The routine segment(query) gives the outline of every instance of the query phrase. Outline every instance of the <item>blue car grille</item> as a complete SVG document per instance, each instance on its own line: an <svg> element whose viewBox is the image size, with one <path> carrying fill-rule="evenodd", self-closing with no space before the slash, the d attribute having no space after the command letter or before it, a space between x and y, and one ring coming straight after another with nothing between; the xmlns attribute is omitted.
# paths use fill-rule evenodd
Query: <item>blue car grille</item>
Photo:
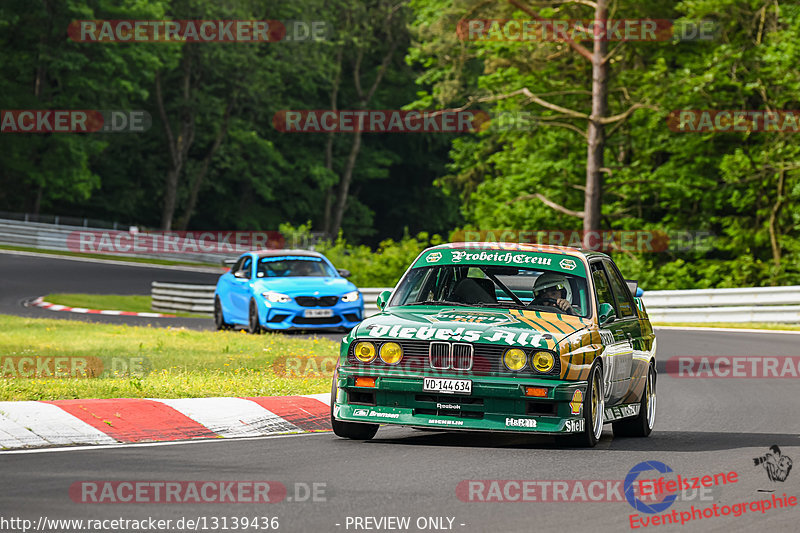
<svg viewBox="0 0 800 533"><path fill-rule="evenodd" d="M298 305L305 307L333 307L338 301L340 297L334 296L325 296L321 297L307 296L298 296L294 298Z"/></svg>

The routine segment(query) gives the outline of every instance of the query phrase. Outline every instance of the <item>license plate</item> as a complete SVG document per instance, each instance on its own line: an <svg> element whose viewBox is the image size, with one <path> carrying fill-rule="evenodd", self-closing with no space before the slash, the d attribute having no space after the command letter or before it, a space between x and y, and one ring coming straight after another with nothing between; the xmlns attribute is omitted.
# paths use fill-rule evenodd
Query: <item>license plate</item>
<svg viewBox="0 0 800 533"><path fill-rule="evenodd" d="M471 380L432 378L424 378L423 386L423 390L427 392L433 392L470 395L472 388L472 384Z"/></svg>
<svg viewBox="0 0 800 533"><path fill-rule="evenodd" d="M303 316L307 318L314 318L333 317L333 309L308 309L304 311Z"/></svg>

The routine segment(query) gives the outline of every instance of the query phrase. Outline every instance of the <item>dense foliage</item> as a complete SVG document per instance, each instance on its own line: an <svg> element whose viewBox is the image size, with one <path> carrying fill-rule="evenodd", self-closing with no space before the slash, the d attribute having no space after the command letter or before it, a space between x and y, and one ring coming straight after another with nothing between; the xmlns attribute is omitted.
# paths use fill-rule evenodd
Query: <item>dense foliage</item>
<svg viewBox="0 0 800 533"><path fill-rule="evenodd" d="M460 19L527 19L534 8L541 17L572 19L593 17L587 2L547 2L456 0L369 1L143 0L9 0L0 4L0 91L3 109L147 109L154 126L144 134L0 134L0 210L88 216L153 227L239 229L275 229L286 223L329 235L318 247L363 286L392 285L422 247L451 237L455 229L580 230L586 157L585 120L544 107L526 95L532 93L564 109L590 113L592 68L563 42L464 41L455 31ZM714 21L717 32L708 40L610 43L609 114L627 115L607 128L601 226L606 229L712 234L702 245L653 253L614 252L625 274L652 289L800 284L800 132L675 132L666 123L673 110L800 110L800 4L783 0L619 0L611 3L611 17ZM323 41L255 45L80 43L67 39L66 26L76 19L160 19L324 19L336 30ZM475 134L362 134L350 177L346 177L355 139L352 134L293 134L277 132L271 121L278 110L332 108L342 109L435 109L464 107L534 117L519 128L489 128ZM344 206L339 226L330 210L342 197ZM170 177L174 178L174 210L167 210ZM177 163L172 152L186 151Z"/></svg>

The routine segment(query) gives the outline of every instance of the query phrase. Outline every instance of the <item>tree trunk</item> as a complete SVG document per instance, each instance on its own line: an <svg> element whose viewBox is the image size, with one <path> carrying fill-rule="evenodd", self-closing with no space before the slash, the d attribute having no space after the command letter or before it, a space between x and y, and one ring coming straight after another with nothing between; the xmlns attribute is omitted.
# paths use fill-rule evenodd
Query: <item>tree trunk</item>
<svg viewBox="0 0 800 533"><path fill-rule="evenodd" d="M230 115L234 102L232 99L228 103L224 112L222 122L212 145L204 158L202 166L192 182L189 199L184 213L176 224L176 228L181 231L186 230L189 222L194 213L200 190L210 167L210 163L222 143L227 131Z"/></svg>
<svg viewBox="0 0 800 533"><path fill-rule="evenodd" d="M605 128L600 119L606 117L608 110L608 63L604 60L608 50L608 40L595 38L593 45L592 64L592 111L588 126L588 142L585 191L583 228L584 232L584 246L588 247L590 240L588 233L600 230L600 224L602 200L602 169L604 165L605 135ZM596 0L595 20L608 20L608 0Z"/></svg>
<svg viewBox="0 0 800 533"><path fill-rule="evenodd" d="M360 149L362 132L358 129L354 134L353 142L350 153L347 160L346 165L337 194L336 203L334 208L330 239L334 239L337 236L343 219L343 215L345 210L353 173L357 158Z"/></svg>
<svg viewBox="0 0 800 533"><path fill-rule="evenodd" d="M323 218L322 230L326 236L332 239L336 237L331 235L334 193L334 186L329 186L325 192L325 200ZM338 110L338 93L341 82L342 63L343 55L343 45L337 51L335 67L336 71L332 86L330 102L330 106L332 111ZM328 133L325 148L325 168L332 173L333 171L333 146L336 133L332 131Z"/></svg>
<svg viewBox="0 0 800 533"><path fill-rule="evenodd" d="M781 258L782 256L780 244L778 238L779 231L777 225L778 215L784 201L785 170L782 167L779 173L779 178L777 186L777 195L775 203L771 210L768 227L773 259L774 269L770 284L774 286L777 285L777 279L781 270Z"/></svg>
<svg viewBox="0 0 800 533"><path fill-rule="evenodd" d="M176 206L178 182L185 161L193 141L195 132L194 123L194 116L190 101L190 87L192 63L192 59L188 48L184 48L183 67L183 99L180 120L180 129L178 137L174 138L171 126L165 109L161 83L160 72L156 72L155 80L156 84L156 99L160 117L164 128L170 157L170 165L166 175L165 191L162 209L161 229L165 231L171 230Z"/></svg>

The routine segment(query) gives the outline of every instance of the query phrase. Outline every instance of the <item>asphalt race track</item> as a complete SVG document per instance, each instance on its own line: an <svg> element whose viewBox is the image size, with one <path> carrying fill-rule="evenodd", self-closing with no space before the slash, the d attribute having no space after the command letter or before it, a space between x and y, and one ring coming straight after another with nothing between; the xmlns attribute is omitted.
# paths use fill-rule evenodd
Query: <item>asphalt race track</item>
<svg viewBox="0 0 800 533"><path fill-rule="evenodd" d="M174 527L177 519L204 519L208 531L221 530L224 516L231 531L232 517L279 517L279 531L458 531L462 532L599 531L631 531L630 517L636 511L623 497L607 501L520 501L498 502L462 501L455 490L463 480L621 480L641 461L659 461L685 478L736 472L737 481L701 494L691 491L663 512L691 512L691 508L725 506L782 496L800 496L800 472L796 466L784 482L770 482L764 469L753 462L777 443L784 455L800 461L800 391L797 378L771 379L684 378L666 373L665 360L678 355L708 355L775 356L800 355L800 334L658 330L658 406L656 428L648 439L613 438L609 425L596 449L559 448L550 438L470 433L425 432L383 427L371 442L346 441L324 432L284 437L0 453L0 515L27 518L35 524L45 515L48 519L172 519L171 532L195 529ZM148 503L109 504L75 503L68 492L73 482L86 481L278 481L288 488L287 499L272 504ZM38 265L33 260L0 254L0 312L50 317L57 313L19 307L20 299L57 291L87 292L61 260ZM800 512L798 506L763 512L749 509L740 516L704 518L681 525L651 525L637 530L676 531L797 531ZM206 283L207 277L131 267L124 286L100 264L90 278L100 292L146 292L151 279L179 279ZM391 529L395 522L375 523L364 518L410 517L409 529ZM313 483L318 483L316 501L305 497ZM516 489L501 497L519 500L520 492ZM444 517L442 523L426 519Z"/></svg>
<svg viewBox="0 0 800 533"><path fill-rule="evenodd" d="M23 303L37 297L53 293L126 294L150 294L151 281L158 281L215 284L220 273L189 271L172 268L163 268L158 266L115 264L72 259L53 255L42 256L10 254L0 250L0 313L41 318L56 318L120 324L162 326L181 326L194 329L213 329L213 320L198 318L158 318L87 315L65 312L56 312L36 307L23 307Z"/></svg>

